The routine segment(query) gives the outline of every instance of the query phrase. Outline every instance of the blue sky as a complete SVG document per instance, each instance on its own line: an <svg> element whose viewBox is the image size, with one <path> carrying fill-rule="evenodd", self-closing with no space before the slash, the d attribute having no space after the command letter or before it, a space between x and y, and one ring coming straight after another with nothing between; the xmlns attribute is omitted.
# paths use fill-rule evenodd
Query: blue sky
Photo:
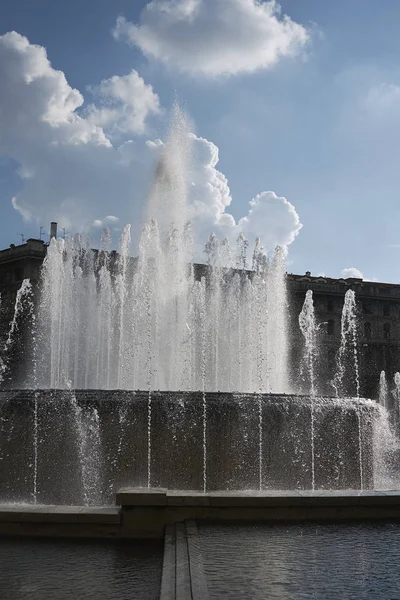
<svg viewBox="0 0 400 600"><path fill-rule="evenodd" d="M226 230L225 213L236 220L231 232L238 232L240 218L248 216L249 202L264 191L273 191L276 197L262 196L248 229L267 240L289 242L289 271L339 276L343 268L358 268L366 278L400 281L400 175L398 152L400 125L400 39L398 35L400 5L396 0L377 2L370 0L291 0L281 2L282 14L275 14L279 26L270 28L271 20L265 19L265 30L257 30L257 2L242 0L153 0L157 10L149 17L144 0L86 0L60 3L49 0L3 0L0 10L0 35L13 30L28 39L30 45L22 51L21 38L6 38L0 56L0 160L0 246L18 242L18 234L37 237L40 226L55 218L74 231L79 220L94 228L109 215L119 218L113 225L130 219L138 231L146 189L157 152L145 142L165 138L170 109L176 95L182 100L190 116L196 138L194 178L197 201L201 198L200 231ZM46 49L49 62L45 76L27 84L36 62L34 44ZM49 68L63 72L68 85L84 97L69 109L64 84ZM61 90L62 103L43 129L43 109ZM80 115L79 140L63 133L73 114ZM221 20L217 5L230 5L232 19ZM283 199L293 205L303 226L301 231ZM125 16L117 36L112 34L119 14ZM121 99L130 90L137 90L138 101ZM216 146L219 150L219 163L208 166ZM124 164L115 162L115 153L123 148ZM113 158L97 146L112 144ZM283 14L290 16L292 27L283 29ZM22 70L25 89L14 74ZM223 213L215 206L225 202ZM10 204L13 197L20 213ZM112 115L103 111L113 105ZM249 20L240 18L244 9ZM170 19L170 30L162 19ZM124 80L135 69L136 76Z"/></svg>

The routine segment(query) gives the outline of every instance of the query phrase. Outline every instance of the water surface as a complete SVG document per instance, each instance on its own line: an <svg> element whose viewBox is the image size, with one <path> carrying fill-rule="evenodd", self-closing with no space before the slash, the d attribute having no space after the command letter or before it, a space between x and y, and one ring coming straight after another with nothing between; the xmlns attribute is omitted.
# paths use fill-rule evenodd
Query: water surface
<svg viewBox="0 0 400 600"><path fill-rule="evenodd" d="M158 600L160 589L163 547L161 542L95 542L89 541L12 539L0 539L0 600L149 600Z"/></svg>
<svg viewBox="0 0 400 600"><path fill-rule="evenodd" d="M211 599L241 600L245 599L258 600L274 599L285 600L400 600L400 524L384 524L324 525L307 524L283 526L199 526L204 567Z"/></svg>

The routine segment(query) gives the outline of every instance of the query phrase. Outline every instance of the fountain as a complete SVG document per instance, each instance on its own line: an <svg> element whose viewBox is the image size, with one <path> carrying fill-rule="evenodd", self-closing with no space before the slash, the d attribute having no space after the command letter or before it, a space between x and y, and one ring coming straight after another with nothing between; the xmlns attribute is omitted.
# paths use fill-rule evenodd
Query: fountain
<svg viewBox="0 0 400 600"><path fill-rule="evenodd" d="M187 176L190 158L190 137L184 116L175 108L170 136L162 153L148 199L146 221L139 241L137 258L131 258L130 226L124 227L118 253L111 250L110 232L105 229L98 251L83 236L51 240L43 266L40 298L34 299L29 282L24 282L16 299L15 315L3 353L1 372L4 378L13 338L22 314L28 313L33 347L24 378L5 386L0 395L0 495L9 499L47 503L98 504L111 502L116 489L122 485L204 490L235 489L362 489L376 486L378 462L380 473L385 467L385 450L375 444L377 432L389 434L387 390L381 377L380 404L361 398L358 368L356 299L353 291L347 291L342 317L341 340L334 380L335 398L318 396L317 347L318 325L315 320L312 293L308 292L298 321L304 341L304 355L299 359L300 395L290 375L288 317L285 275L285 253L279 247L270 255L256 239L250 261L247 240L240 234L236 246L211 234L205 246L206 264L197 264L187 202Z"/></svg>

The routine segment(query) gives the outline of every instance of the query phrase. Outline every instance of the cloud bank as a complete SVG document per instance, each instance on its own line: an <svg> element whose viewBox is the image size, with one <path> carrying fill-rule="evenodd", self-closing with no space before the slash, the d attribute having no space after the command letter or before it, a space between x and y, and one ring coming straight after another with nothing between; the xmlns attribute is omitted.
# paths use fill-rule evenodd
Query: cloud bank
<svg viewBox="0 0 400 600"><path fill-rule="evenodd" d="M64 73L53 68L43 47L30 44L27 38L14 31L0 37L0 155L11 157L18 163L18 173L24 187L18 195L8 200L24 219L41 225L54 220L70 232L86 230L95 231L106 225L114 229L127 222L140 223L151 175L164 144L161 139L146 139L150 122L164 114L158 95L135 71L120 77L115 76L101 82L89 92L91 101L86 104L82 93L70 86ZM217 146L207 139L191 134L193 150L188 176L189 186L189 210L197 240L203 244L211 232L234 239L242 232L251 239L259 236L267 249L280 245L290 245L302 226L291 202L270 191L262 192L250 201L248 213L237 222L228 211L232 200L227 178L218 169L219 152Z"/></svg>
<svg viewBox="0 0 400 600"><path fill-rule="evenodd" d="M176 0L152 0L143 9L138 23L129 22L122 15L118 18L113 32L115 37L137 47L148 57L191 74L199 73L208 76L231 75L250 72L275 66L281 58L299 54L305 47L309 39L309 34L306 28L281 13L279 4L274 0L267 1L255 0Z"/></svg>
<svg viewBox="0 0 400 600"><path fill-rule="evenodd" d="M344 278L358 278L363 279L363 275L360 270L354 267L350 267L352 268L344 268L341 272L341 277Z"/></svg>

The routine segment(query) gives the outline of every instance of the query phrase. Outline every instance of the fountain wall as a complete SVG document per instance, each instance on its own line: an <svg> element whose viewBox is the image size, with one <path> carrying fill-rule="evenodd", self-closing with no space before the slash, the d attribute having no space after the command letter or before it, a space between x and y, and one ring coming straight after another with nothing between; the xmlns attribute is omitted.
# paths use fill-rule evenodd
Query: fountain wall
<svg viewBox="0 0 400 600"><path fill-rule="evenodd" d="M373 429L380 412L375 402L359 400L313 399L303 396L230 394L208 393L204 401L203 393L193 392L154 392L151 397L151 411L149 415L149 393L143 392L85 390L72 392L67 390L0 391L0 495L4 501L15 501L62 504L112 504L116 489L127 485L161 487L189 490L206 490L311 489L314 477L315 489L371 489L374 483ZM311 440L311 418L313 411L313 436Z"/></svg>

